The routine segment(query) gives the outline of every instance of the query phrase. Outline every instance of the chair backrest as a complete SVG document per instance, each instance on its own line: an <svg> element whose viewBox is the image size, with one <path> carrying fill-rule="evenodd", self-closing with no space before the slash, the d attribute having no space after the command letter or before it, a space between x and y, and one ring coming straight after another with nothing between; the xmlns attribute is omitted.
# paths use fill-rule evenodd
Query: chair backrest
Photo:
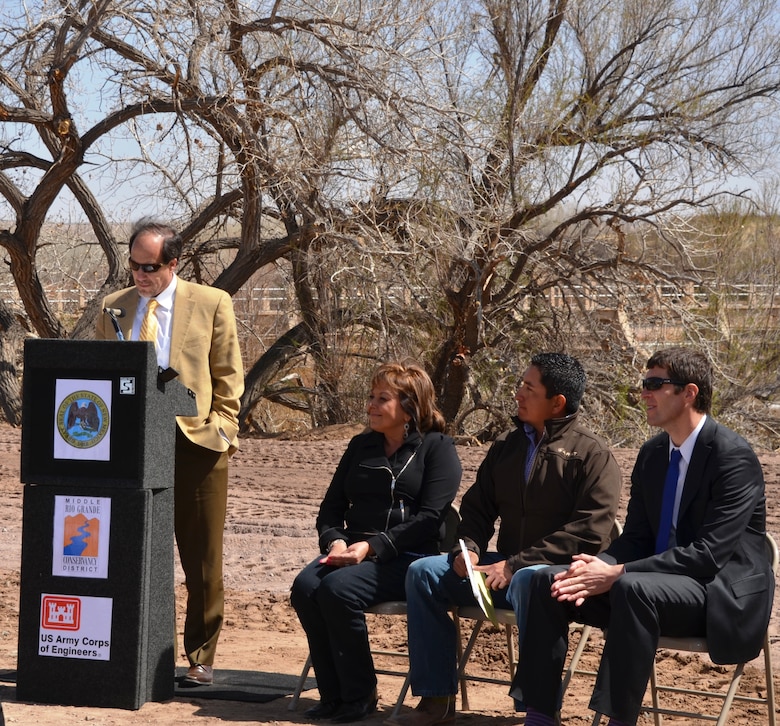
<svg viewBox="0 0 780 726"><path fill-rule="evenodd" d="M777 543L769 532L765 532L765 540L768 557L772 567L773 572L777 577L778 571L778 567L780 563L780 554Z"/></svg>
<svg viewBox="0 0 780 726"><path fill-rule="evenodd" d="M616 519L613 524L610 534L610 541L614 541L616 539L621 535L623 531L623 527L620 522Z"/></svg>
<svg viewBox="0 0 780 726"><path fill-rule="evenodd" d="M455 504L450 504L444 518L443 527L443 531L439 546L440 551L448 553L454 548L457 543L457 530L461 519L458 508Z"/></svg>

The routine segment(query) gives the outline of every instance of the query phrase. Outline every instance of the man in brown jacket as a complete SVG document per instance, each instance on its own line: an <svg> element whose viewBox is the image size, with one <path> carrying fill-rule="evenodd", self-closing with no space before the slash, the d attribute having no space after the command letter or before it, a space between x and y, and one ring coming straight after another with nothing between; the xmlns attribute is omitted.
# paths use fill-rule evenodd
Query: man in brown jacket
<svg viewBox="0 0 780 726"><path fill-rule="evenodd" d="M243 391L243 370L231 298L224 290L184 281L175 274L182 247L181 237L168 225L142 219L131 234L129 262L135 285L105 297L104 308L121 309L123 314L119 321L125 340L147 339L155 343L159 367L176 369L179 382L196 393L197 416L177 417L175 481L175 533L188 593L184 643L190 667L183 681L194 686L212 684L216 646L223 620L223 590L222 567L223 535L227 501L228 458L237 448L239 399ZM116 336L107 313L98 318L97 339L112 339Z"/></svg>
<svg viewBox="0 0 780 726"><path fill-rule="evenodd" d="M617 511L621 487L621 472L606 443L578 422L578 410L587 380L579 361L559 352L534 355L516 391L518 427L495 440L479 469L475 482L461 499L459 537L464 540L474 569L484 573L496 608L514 608L522 641L529 579L538 567L569 562L575 553L600 553L608 544ZM409 568L406 579L412 693L423 697L414 712L389 719L386 723L401 726L431 726L453 722L457 677L456 631L448 610L454 605L475 604L462 553L458 550L448 555L420 558ZM486 551L500 518L496 552Z"/></svg>

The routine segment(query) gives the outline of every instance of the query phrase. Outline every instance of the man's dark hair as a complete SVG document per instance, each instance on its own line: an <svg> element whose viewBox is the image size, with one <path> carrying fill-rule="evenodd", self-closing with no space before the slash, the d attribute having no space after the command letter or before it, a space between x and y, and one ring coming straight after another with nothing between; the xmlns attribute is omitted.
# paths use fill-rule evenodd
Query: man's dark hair
<svg viewBox="0 0 780 726"><path fill-rule="evenodd" d="M537 353L531 360L530 364L534 366L540 371L542 383L546 390L546 398L551 398L556 395L563 395L566 400L565 410L567 415L575 413L579 408L586 384L586 373L578 360L564 353L548 353Z"/></svg>
<svg viewBox="0 0 780 726"><path fill-rule="evenodd" d="M667 371L668 377L684 384L691 383L696 384L699 390L693 404L694 409L698 412L708 414L712 405L713 376L711 363L707 356L701 352L687 347L673 347L655 352L647 362L646 368L662 368ZM674 387L678 393L682 390L682 386Z"/></svg>
<svg viewBox="0 0 780 726"><path fill-rule="evenodd" d="M129 249L131 253L134 241L140 234L149 232L160 235L163 239L162 256L162 262L166 264L180 257L183 244L182 238L174 228L167 224L158 222L149 218L144 218L135 223L130 235L129 244Z"/></svg>

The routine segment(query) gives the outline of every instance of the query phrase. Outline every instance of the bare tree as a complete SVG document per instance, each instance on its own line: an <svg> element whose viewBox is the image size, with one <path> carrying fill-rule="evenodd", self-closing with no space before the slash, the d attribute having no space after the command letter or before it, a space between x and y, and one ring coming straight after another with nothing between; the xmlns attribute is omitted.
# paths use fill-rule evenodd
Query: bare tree
<svg viewBox="0 0 780 726"><path fill-rule="evenodd" d="M632 405L631 392L615 397L615 385L659 338L667 317L689 312L686 295L711 274L697 223L729 193L730 176L753 170L768 139L766 123L780 83L780 59L775 2L755 0L747 14L727 0L596 3L589 0L474 0L462 4L393 0L377 6L349 0L323 12L318 3L296 0L259 4L140 0L56 3L42 1L0 14L1 197L13 220L0 239L31 325L40 336L88 336L102 291L127 283L121 229L129 213L150 211L180 223L187 244L182 273L236 293L265 265L276 263L289 285L297 318L253 365L242 410L246 417L261 397L306 410L316 425L355 417L365 370L379 359L411 353L425 361L435 378L443 408L452 424L485 438L511 413L511 383L524 357L541 348L569 349L586 358L601 409L623 418ZM64 193L81 209L104 256L102 288L73 329L56 316L41 284L38 260L43 222ZM293 366L313 370L311 381L290 390L280 384Z"/></svg>
<svg viewBox="0 0 780 726"><path fill-rule="evenodd" d="M476 356L511 360L508 347L527 351L530 346L567 347L590 356L593 366L614 365L616 355L630 365L655 343L648 323L674 313L663 292L669 287L681 293L708 275L695 225L696 215L726 201L729 176L746 172L761 148L780 82L780 53L775 2L755 2L747 15L741 5L719 0L604 3L566 1L516 3L511 0L485 0L467 5L461 17L438 18L441 68L435 90L443 115L418 163L419 197L440 199L443 225L425 229L430 244L440 244L439 279L451 312L450 334L441 340L434 365L447 417L452 420L461 409ZM453 32L453 25L472 28L470 37Z"/></svg>
<svg viewBox="0 0 780 726"><path fill-rule="evenodd" d="M368 186L375 152L385 148L397 154L387 133L403 123L402 101L387 78L403 72L405 47L420 42L413 32L424 5L391 1L379 10L354 1L327 15L308 3L275 4L255 12L237 3L125 2L34 5L27 15L3 21L2 118L22 133L8 140L0 164L0 190L17 223L0 234L0 244L8 251L11 272L34 329L42 336L62 337L70 333L51 309L35 264L43 220L66 185L70 188L104 250L110 272L92 305L70 334L83 337L92 329L97 301L105 290L127 283L121 242L107 222L106 201L94 197L78 174L85 168L100 167L103 179L116 177L109 190L135 210L149 208L181 222L187 250L181 271L235 293L260 268L287 255L322 393L325 421L340 418L334 373L339 367L328 335L337 315L325 311L316 272L306 260L314 240L319 251L340 238L324 236L352 197ZM18 151L34 140L30 128L40 142L41 154ZM31 182L29 170L43 172Z"/></svg>

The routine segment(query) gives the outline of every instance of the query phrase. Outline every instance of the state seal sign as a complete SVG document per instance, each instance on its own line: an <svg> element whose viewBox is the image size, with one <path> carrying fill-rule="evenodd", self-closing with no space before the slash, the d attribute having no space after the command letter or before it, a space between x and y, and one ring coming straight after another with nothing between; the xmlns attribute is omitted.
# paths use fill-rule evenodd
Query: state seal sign
<svg viewBox="0 0 780 726"><path fill-rule="evenodd" d="M57 429L61 437L71 446L80 449L86 449L96 446L105 436L109 427L109 418L108 407L101 397L90 391L81 390L72 392L62 400L57 413Z"/></svg>

